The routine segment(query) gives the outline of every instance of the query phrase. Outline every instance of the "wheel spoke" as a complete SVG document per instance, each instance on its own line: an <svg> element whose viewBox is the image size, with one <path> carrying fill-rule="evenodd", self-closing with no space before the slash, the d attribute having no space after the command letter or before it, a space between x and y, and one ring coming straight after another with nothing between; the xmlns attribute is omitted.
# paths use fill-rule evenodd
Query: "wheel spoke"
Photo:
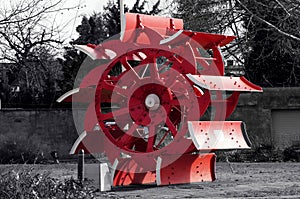
<svg viewBox="0 0 300 199"><path fill-rule="evenodd" d="M133 135L136 130L138 126L136 123L133 123L129 129L127 130L123 136L119 137L117 141L121 144L125 146L126 145L131 144L134 139L135 139L137 138Z"/></svg>
<svg viewBox="0 0 300 199"><path fill-rule="evenodd" d="M144 78L147 71L149 67L149 64L147 64L144 68L144 69L142 73L141 78Z"/></svg>
<svg viewBox="0 0 300 199"><path fill-rule="evenodd" d="M133 134L136 130L138 126L136 123L133 123L131 126L126 132L127 135L133 136Z"/></svg>
<svg viewBox="0 0 300 199"><path fill-rule="evenodd" d="M178 111L180 114L184 114L184 113L181 109L180 107L174 106L173 105L174 110Z"/></svg>
<svg viewBox="0 0 300 199"><path fill-rule="evenodd" d="M172 89L174 86L176 89L177 85L181 82L179 81L183 79L179 77L177 73L172 70L167 70L169 71L166 71L162 74L161 75L165 80L165 86Z"/></svg>
<svg viewBox="0 0 300 199"><path fill-rule="evenodd" d="M150 68L149 66L150 74L151 78L157 79L158 80L160 78L158 69L156 61L156 58L153 58L152 63L150 63Z"/></svg>
<svg viewBox="0 0 300 199"><path fill-rule="evenodd" d="M151 125L150 124L148 137L147 150L145 151L149 152L153 151L153 147L155 140L155 136L156 138L155 134L155 130L156 130L155 126Z"/></svg>
<svg viewBox="0 0 300 199"><path fill-rule="evenodd" d="M166 124L173 136L174 137L175 137L177 133L177 129L176 128L172 122L169 117L168 117L166 121Z"/></svg>
<svg viewBox="0 0 300 199"><path fill-rule="evenodd" d="M143 77L146 72L147 71L145 70L149 70L150 76L152 78L157 79L161 78L159 76L159 72L157 64L156 56L153 54L149 55L148 55L146 59L145 59L139 64L142 65L146 65L145 69L143 73Z"/></svg>
<svg viewBox="0 0 300 199"><path fill-rule="evenodd" d="M205 53L203 56L202 53L198 50L200 49L194 48L193 49L195 56L196 59L199 64L203 66L203 69L208 69L208 68L210 65L206 59L205 58ZM207 59L211 59L209 58L207 57Z"/></svg>
<svg viewBox="0 0 300 199"><path fill-rule="evenodd" d="M136 71L134 69L128 62L127 57L124 57L121 61L121 63L124 67L125 69L132 72L133 76L130 78L133 78L135 80L140 80L140 78Z"/></svg>
<svg viewBox="0 0 300 199"><path fill-rule="evenodd" d="M189 88L187 88L185 84L180 80L176 80L169 86L167 87L170 88L175 95L176 97L177 98L181 100L189 100L189 93L192 93L190 92L189 92Z"/></svg>
<svg viewBox="0 0 300 199"><path fill-rule="evenodd" d="M188 99L188 94L185 90L183 91L173 89L172 91L176 97L176 98L181 100L184 99Z"/></svg>
<svg viewBox="0 0 300 199"><path fill-rule="evenodd" d="M196 57L196 59L199 63L202 67L203 65L204 70L205 69L209 68L209 64L206 60L199 58Z"/></svg>
<svg viewBox="0 0 300 199"><path fill-rule="evenodd" d="M169 132L170 131L166 131L165 133L159 142L159 143L154 147L159 148L167 136Z"/></svg>
<svg viewBox="0 0 300 199"><path fill-rule="evenodd" d="M163 73L164 70L167 71L168 64L166 62L165 64L161 66L158 70L159 73ZM170 63L169 61L168 63Z"/></svg>

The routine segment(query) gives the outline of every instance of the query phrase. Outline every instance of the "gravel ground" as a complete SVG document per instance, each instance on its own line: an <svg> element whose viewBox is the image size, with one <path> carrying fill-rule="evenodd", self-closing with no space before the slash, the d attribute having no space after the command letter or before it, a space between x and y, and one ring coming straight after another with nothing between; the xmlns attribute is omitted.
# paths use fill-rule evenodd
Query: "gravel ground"
<svg viewBox="0 0 300 199"><path fill-rule="evenodd" d="M295 198L300 199L300 163L231 163L230 165L227 163L218 162L216 170L217 176L217 180L213 182L207 182L191 184L177 185L157 187L155 186L149 185L122 187L114 187L112 191L109 192L97 193L97 198L158 198L162 199L175 198L266 198L270 199L283 198ZM68 178L72 176L76 179L76 164L61 164L57 165L26 165L32 167L41 172L49 171L53 177L62 178ZM2 165L0 168L0 172L18 166L8 166Z"/></svg>
<svg viewBox="0 0 300 199"><path fill-rule="evenodd" d="M217 163L217 180L213 182L207 182L201 183L159 187L151 186L141 186L116 188L111 192L103 193L99 198L159 198L163 199L172 198L267 198L271 199L280 198L295 198L300 199L300 163L231 163L230 165L227 163Z"/></svg>

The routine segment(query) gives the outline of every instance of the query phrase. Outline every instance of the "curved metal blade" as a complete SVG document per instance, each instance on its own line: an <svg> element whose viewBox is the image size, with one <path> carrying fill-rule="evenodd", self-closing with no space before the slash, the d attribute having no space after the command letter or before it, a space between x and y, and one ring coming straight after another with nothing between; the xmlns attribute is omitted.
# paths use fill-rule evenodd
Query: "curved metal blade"
<svg viewBox="0 0 300 199"><path fill-rule="evenodd" d="M203 88L210 90L216 90L237 91L243 91L258 92L262 92L262 88L250 82L244 77L221 76L200 75L195 75L187 74L186 76L193 82L197 85Z"/></svg>
<svg viewBox="0 0 300 199"><path fill-rule="evenodd" d="M81 88L76 88L72 90L71 90L64 94L56 100L58 101L56 102L60 103L64 101L70 102L68 101L70 100L65 100L68 98L73 95L77 93L79 93L80 89Z"/></svg>
<svg viewBox="0 0 300 199"><path fill-rule="evenodd" d="M240 121L188 121L188 128L192 139L195 146L198 150L212 150L233 149L250 149L251 142L248 137L246 132L244 123Z"/></svg>

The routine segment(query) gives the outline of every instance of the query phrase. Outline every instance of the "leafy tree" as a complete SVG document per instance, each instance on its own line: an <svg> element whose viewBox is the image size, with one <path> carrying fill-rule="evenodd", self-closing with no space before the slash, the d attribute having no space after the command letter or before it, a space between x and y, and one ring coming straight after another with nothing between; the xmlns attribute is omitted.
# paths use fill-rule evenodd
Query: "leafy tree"
<svg viewBox="0 0 300 199"><path fill-rule="evenodd" d="M79 37L75 40L71 41L70 44L84 45L89 43L92 44L98 44L107 38L107 30L104 23L103 15L100 13L95 13L89 17L83 16L81 23L75 30L79 33ZM64 92L66 92L72 89L78 70L86 57L84 53L78 51L72 46L68 46L63 49L65 50L64 54L63 59L60 59L60 62L63 66L63 73L64 79L60 82L60 86Z"/></svg>
<svg viewBox="0 0 300 199"><path fill-rule="evenodd" d="M103 15L105 22L105 26L107 30L108 36L109 37L110 37L119 33L120 33L121 29L120 18L120 1L118 0L116 4L114 1L109 1L107 5L107 6L104 7L104 11ZM151 15L155 15L160 13L162 11L159 9L160 1L161 0L159 0L153 5L151 10L146 10L144 5L148 4L146 0L140 1L142 0L136 0L136 1L132 8L130 10L125 4L125 8L124 11L127 12L144 14Z"/></svg>
<svg viewBox="0 0 300 199"><path fill-rule="evenodd" d="M161 0L159 0L153 5L151 10L145 10L145 6L147 3L147 1L145 1L141 2L140 0L136 0L136 1L133 7L130 11L132 13L138 13L150 15L157 15L163 10L159 9L160 1Z"/></svg>

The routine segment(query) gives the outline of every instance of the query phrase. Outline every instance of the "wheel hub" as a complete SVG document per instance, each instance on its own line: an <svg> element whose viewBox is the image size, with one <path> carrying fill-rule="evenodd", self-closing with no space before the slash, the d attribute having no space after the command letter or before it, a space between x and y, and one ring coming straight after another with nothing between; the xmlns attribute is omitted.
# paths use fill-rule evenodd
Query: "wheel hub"
<svg viewBox="0 0 300 199"><path fill-rule="evenodd" d="M142 86L135 90L135 91L130 98L129 103L129 112L131 117L133 121L139 125L146 126L151 125L155 125L163 121L167 115L170 111L170 107L168 102L172 99L172 95L170 89L158 84L147 84Z"/></svg>
<svg viewBox="0 0 300 199"><path fill-rule="evenodd" d="M155 94L150 94L146 97L145 102L145 104L148 109L151 110L156 110L158 109L160 105L160 101L159 97Z"/></svg>

